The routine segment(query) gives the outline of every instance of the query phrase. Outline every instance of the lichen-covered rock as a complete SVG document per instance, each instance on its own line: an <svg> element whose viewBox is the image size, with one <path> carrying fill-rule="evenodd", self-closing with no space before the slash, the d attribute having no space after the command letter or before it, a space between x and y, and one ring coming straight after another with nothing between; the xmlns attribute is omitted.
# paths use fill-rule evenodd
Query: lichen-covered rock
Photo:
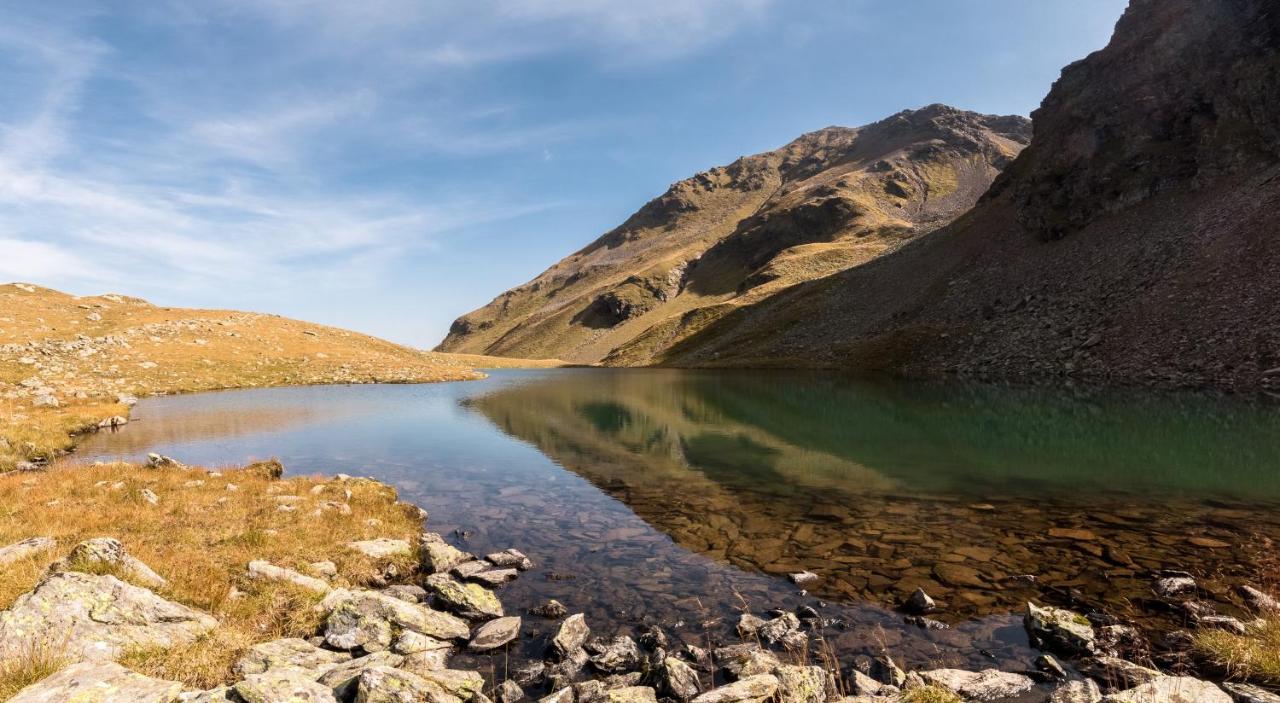
<svg viewBox="0 0 1280 703"><path fill-rule="evenodd" d="M977 701L993 701L1015 697L1031 690L1035 685L1033 680L1024 675L991 669L977 672L955 669L939 669L919 672L918 674L928 683L951 690L968 700Z"/></svg>
<svg viewBox="0 0 1280 703"><path fill-rule="evenodd" d="M107 537L101 537L84 541L75 546L66 558L50 566L52 571L81 570L88 568L114 567L123 575L145 587L156 588L166 585L166 581L143 562L128 554L120 540Z"/></svg>
<svg viewBox="0 0 1280 703"><path fill-rule="evenodd" d="M424 572L430 574L447 572L454 567L462 563L474 560L474 557L448 544L438 533L424 532L421 536L420 542L419 555L420 564Z"/></svg>
<svg viewBox="0 0 1280 703"><path fill-rule="evenodd" d="M410 655L430 651L452 651L452 646L449 642L411 631L404 631L397 636L392 646L392 651L405 655Z"/></svg>
<svg viewBox="0 0 1280 703"><path fill-rule="evenodd" d="M182 689L181 683L160 680L141 675L112 662L82 662L68 667L18 692L8 703L174 703Z"/></svg>
<svg viewBox="0 0 1280 703"><path fill-rule="evenodd" d="M748 643L719 648L714 651L714 657L716 662L727 674L730 678L737 679L770 673L781 664L777 656L753 643Z"/></svg>
<svg viewBox="0 0 1280 703"><path fill-rule="evenodd" d="M235 693L246 703L337 703L331 689L315 681L315 672L310 670L288 667L272 669L263 673L250 675L233 686Z"/></svg>
<svg viewBox="0 0 1280 703"><path fill-rule="evenodd" d="M835 697L835 683L831 675L820 666L783 665L776 668L774 673L779 682L778 703L822 703Z"/></svg>
<svg viewBox="0 0 1280 703"><path fill-rule="evenodd" d="M584 614L579 613L566 618L561 624L551 642L552 653L559 658L564 658L583 647L590 635L590 629L586 623Z"/></svg>
<svg viewBox="0 0 1280 703"><path fill-rule="evenodd" d="M251 647L233 666L234 673L241 678L254 674L262 673L274 668L289 667L313 670L318 673L338 664L352 659L349 653L324 650L300 638L287 638L258 644Z"/></svg>
<svg viewBox="0 0 1280 703"><path fill-rule="evenodd" d="M378 666L399 667L406 657L387 651L381 651L331 666L316 680L330 689L339 701L349 701L355 697L358 687L358 680L365 670Z"/></svg>
<svg viewBox="0 0 1280 703"><path fill-rule="evenodd" d="M1098 703L1103 698L1098 685L1093 680L1076 680L1066 682L1053 691L1050 697L1050 703Z"/></svg>
<svg viewBox="0 0 1280 703"><path fill-rule="evenodd" d="M687 701L698 695L701 691L701 683L695 670L687 663L675 657L667 657L663 660L662 673L665 692L672 697L681 701Z"/></svg>
<svg viewBox="0 0 1280 703"><path fill-rule="evenodd" d="M474 633L468 647L473 651L488 651L506 645L518 637L522 623L521 617L516 616L495 619L479 627Z"/></svg>
<svg viewBox="0 0 1280 703"><path fill-rule="evenodd" d="M447 574L436 573L426 579L426 586L436 597L441 605L449 610L469 619L479 619L486 620L502 617L504 612L501 602L493 592L478 584L460 582Z"/></svg>
<svg viewBox="0 0 1280 703"><path fill-rule="evenodd" d="M1040 607L1028 602L1024 624L1034 644L1069 655L1091 655L1096 649L1095 633L1091 623L1084 617L1069 610L1047 606Z"/></svg>
<svg viewBox="0 0 1280 703"><path fill-rule="evenodd" d="M634 640L626 635L619 635L611 640L591 645L594 653L590 660L593 666L604 673L615 674L636 670L643 660L643 656Z"/></svg>
<svg viewBox="0 0 1280 703"><path fill-rule="evenodd" d="M1106 703L1232 703L1231 697L1214 684L1190 677L1174 676L1164 676L1137 687L1105 696L1102 700Z"/></svg>
<svg viewBox="0 0 1280 703"><path fill-rule="evenodd" d="M54 539L46 537L38 537L28 539L0 548L0 567L4 566L54 548L57 544Z"/></svg>
<svg viewBox="0 0 1280 703"><path fill-rule="evenodd" d="M461 703L461 699L449 693L435 683L409 672L390 667L372 667L364 671L360 676L357 686L356 703Z"/></svg>
<svg viewBox="0 0 1280 703"><path fill-rule="evenodd" d="M380 651L392 645L396 630L406 630L443 640L467 638L470 633L466 622L448 613L443 613L419 604L410 603L378 593L364 590L352 591L342 589L331 592L322 602L320 608L327 613L325 636L326 643L335 648L346 650L360 648L367 652Z"/></svg>
<svg viewBox="0 0 1280 703"><path fill-rule="evenodd" d="M412 547L407 540L383 538L358 541L347 543L347 547L352 550L374 559L387 559L399 556L407 556L412 554Z"/></svg>
<svg viewBox="0 0 1280 703"><path fill-rule="evenodd" d="M241 703L241 701L231 688L223 686L208 690L183 692L177 698L178 703Z"/></svg>
<svg viewBox="0 0 1280 703"><path fill-rule="evenodd" d="M656 694L653 688L645 686L628 686L605 691L602 698L605 703L657 703Z"/></svg>
<svg viewBox="0 0 1280 703"><path fill-rule="evenodd" d="M0 658L27 650L34 641L56 642L70 657L77 659L117 658L127 648L168 648L189 643L217 625L217 620L205 613L164 599L149 590L126 583L113 576L64 572L48 575L33 591L19 597L8 610L0 613Z"/></svg>
<svg viewBox="0 0 1280 703"><path fill-rule="evenodd" d="M277 566L265 561L257 560L249 563L247 568L249 577L253 579L276 581L288 583L321 595L327 594L333 589L328 583L321 579L305 575L293 570Z"/></svg>
<svg viewBox="0 0 1280 703"><path fill-rule="evenodd" d="M480 673L473 671L450 669L433 670L414 672L422 678L437 685L450 694L464 701L470 700L474 696L482 691L484 687L484 678Z"/></svg>
<svg viewBox="0 0 1280 703"><path fill-rule="evenodd" d="M693 703L762 703L773 698L779 691L780 683L777 677L767 674L748 677L727 685L712 690L702 694L693 699Z"/></svg>

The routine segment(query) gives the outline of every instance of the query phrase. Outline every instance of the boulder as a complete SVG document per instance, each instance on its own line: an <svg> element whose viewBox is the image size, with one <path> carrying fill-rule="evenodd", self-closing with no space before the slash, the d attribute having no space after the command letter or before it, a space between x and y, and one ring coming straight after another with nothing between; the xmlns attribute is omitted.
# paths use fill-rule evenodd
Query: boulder
<svg viewBox="0 0 1280 703"><path fill-rule="evenodd" d="M324 650L302 639L296 638L287 638L257 644L251 647L233 666L233 672L241 678L254 674L263 673L271 669L285 667L299 668L321 672L337 664L350 660L351 654Z"/></svg>
<svg viewBox="0 0 1280 703"><path fill-rule="evenodd" d="M774 697L779 691L780 683L777 677L767 674L748 677L727 685L709 691L694 698L692 703L764 703Z"/></svg>
<svg viewBox="0 0 1280 703"><path fill-rule="evenodd" d="M461 703L461 699L446 691L437 684L407 671L389 667L372 667L362 672L357 684L356 703Z"/></svg>
<svg viewBox="0 0 1280 703"><path fill-rule="evenodd" d="M462 583L447 574L436 573L427 578L426 586L435 596L439 603L449 610L469 619L486 620L503 617L504 613L501 602L493 593L479 584L471 583Z"/></svg>
<svg viewBox="0 0 1280 703"><path fill-rule="evenodd" d="M88 571L92 573L99 573L98 569L105 567L116 569L120 575L149 588L157 588L165 586L167 582L144 563L127 553L122 543L116 538L102 537L84 541L75 546L68 556L51 566L52 571Z"/></svg>
<svg viewBox="0 0 1280 703"><path fill-rule="evenodd" d="M113 662L99 661L74 664L18 692L8 703L124 703L174 703L183 687L180 683L151 678L131 671Z"/></svg>
<svg viewBox="0 0 1280 703"><path fill-rule="evenodd" d="M232 687L236 695L246 703L338 703L331 689L315 681L315 672L309 670L289 667L271 669L263 673L250 675Z"/></svg>
<svg viewBox="0 0 1280 703"><path fill-rule="evenodd" d="M46 537L38 537L28 539L0 548L0 567L4 566L52 549L56 546L56 540Z"/></svg>
<svg viewBox="0 0 1280 703"><path fill-rule="evenodd" d="M778 703L822 703L835 697L836 688L834 678L820 666L783 665L776 668L774 673L779 682Z"/></svg>
<svg viewBox="0 0 1280 703"><path fill-rule="evenodd" d="M1216 685L1190 677L1176 676L1163 676L1150 682L1134 688L1108 695L1102 699L1104 703L1232 703L1232 699Z"/></svg>
<svg viewBox="0 0 1280 703"><path fill-rule="evenodd" d="M441 640L469 638L470 631L465 621L446 613L440 612L422 605L409 603L373 591L340 589L330 593L320 604L321 611L327 613L325 640L330 647L346 650L360 648L367 652L380 651L391 646L396 630L406 630Z"/></svg>
<svg viewBox="0 0 1280 703"><path fill-rule="evenodd" d="M687 663L674 657L666 657L662 664L662 678L665 692L672 697L680 701L687 701L695 697L701 692L702 686L696 671Z"/></svg>
<svg viewBox="0 0 1280 703"><path fill-rule="evenodd" d="M1095 634L1091 623L1084 617L1069 610L1047 606L1040 607L1028 602L1024 624L1034 644L1070 656L1086 655L1094 652L1096 648Z"/></svg>
<svg viewBox="0 0 1280 703"><path fill-rule="evenodd" d="M65 572L48 575L32 591L19 597L8 610L0 613L0 659L28 649L34 641L56 642L70 657L77 659L117 658L125 649L168 648L189 643L217 625L217 620L205 613L164 599L149 590L126 583L113 576Z"/></svg>
<svg viewBox="0 0 1280 703"><path fill-rule="evenodd" d="M472 556L448 544L438 533L424 532L421 536L419 551L420 564L424 572L429 574L444 573L461 563L474 560Z"/></svg>
<svg viewBox="0 0 1280 703"><path fill-rule="evenodd" d="M927 682L955 692L967 700L976 701L994 701L1018 696L1034 688L1035 682L1027 676L991 669L975 672L956 669L938 669L919 672L920 677Z"/></svg>
<svg viewBox="0 0 1280 703"><path fill-rule="evenodd" d="M482 625L473 633L472 638L468 646L469 650L482 652L502 647L517 638L522 624L521 618L516 616L495 619Z"/></svg>
<svg viewBox="0 0 1280 703"><path fill-rule="evenodd" d="M590 635L590 630L585 621L585 615L580 613L566 618L561 624L551 641L551 651L557 658L564 659L574 652L581 649Z"/></svg>
<svg viewBox="0 0 1280 703"><path fill-rule="evenodd" d="M248 563L248 574L251 579L274 581L287 583L321 595L328 594L333 588L324 580L302 574L293 570L273 565L265 561L258 560Z"/></svg>
<svg viewBox="0 0 1280 703"><path fill-rule="evenodd" d="M399 667L406 657L386 651L381 651L362 657L346 661L330 667L317 678L318 682L330 689L339 701L348 701L355 698L358 688L358 681L363 672L371 668L380 666Z"/></svg>
<svg viewBox="0 0 1280 703"><path fill-rule="evenodd" d="M634 640L630 636L620 635L606 642L599 642L588 648L594 654L589 661L595 668L605 673L612 674L619 674L633 671L639 668L644 659L643 655Z"/></svg>

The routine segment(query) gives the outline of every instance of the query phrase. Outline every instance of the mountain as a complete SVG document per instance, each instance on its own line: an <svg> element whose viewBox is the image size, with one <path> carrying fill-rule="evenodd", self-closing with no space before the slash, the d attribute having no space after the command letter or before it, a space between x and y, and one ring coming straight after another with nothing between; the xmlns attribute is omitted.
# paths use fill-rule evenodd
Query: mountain
<svg viewBox="0 0 1280 703"><path fill-rule="evenodd" d="M458 319L438 349L443 351L635 365L661 360L670 347L727 315L795 286L864 264L952 221L972 206L1030 139L1030 123L1022 117L981 115L934 104L859 128L830 127L805 135L778 150L747 157L674 184L622 224L526 284L502 294L486 306Z"/></svg>
<svg viewBox="0 0 1280 703"><path fill-rule="evenodd" d="M1280 99L1280 10L1272 0L1132 0L1107 47L1066 68L1033 118L1035 136L971 213L872 262L786 289L749 307L741 307L674 345L657 360L672 365L798 365L898 371L913 374L954 373L1014 377L1079 377L1101 382L1246 388L1280 384Z"/></svg>

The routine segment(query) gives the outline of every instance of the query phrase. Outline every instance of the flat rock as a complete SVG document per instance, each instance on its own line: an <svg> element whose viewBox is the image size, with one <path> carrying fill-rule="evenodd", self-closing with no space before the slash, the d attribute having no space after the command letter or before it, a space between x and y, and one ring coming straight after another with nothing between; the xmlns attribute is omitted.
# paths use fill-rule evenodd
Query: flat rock
<svg viewBox="0 0 1280 703"><path fill-rule="evenodd" d="M411 631L402 631L396 638L392 646L392 651L400 654L409 655L427 651L452 650L452 646L450 642Z"/></svg>
<svg viewBox="0 0 1280 703"><path fill-rule="evenodd" d="M590 635L590 629L586 623L584 614L579 613L566 618L561 624L551 641L551 647L553 652L557 657L562 659L583 647Z"/></svg>
<svg viewBox="0 0 1280 703"><path fill-rule="evenodd" d="M488 622L476 629L468 646L473 651L488 651L505 645L517 638L522 624L521 618L517 616L499 618Z"/></svg>
<svg viewBox="0 0 1280 703"><path fill-rule="evenodd" d="M519 575L519 571L513 568L508 569L492 569L472 574L468 579L488 586L498 586L516 579Z"/></svg>
<svg viewBox="0 0 1280 703"><path fill-rule="evenodd" d="M248 564L248 574L251 579L274 581L288 583L321 595L327 594L333 589L327 582L321 579L305 575L293 570L273 565L266 561L256 560Z"/></svg>
<svg viewBox="0 0 1280 703"><path fill-rule="evenodd" d="M693 699L693 703L763 703L774 697L779 691L780 683L777 677L767 674L748 677L727 685L709 691L698 696Z"/></svg>
<svg viewBox="0 0 1280 703"><path fill-rule="evenodd" d="M255 644L233 665L233 672L241 678L254 674L263 673L273 668L289 667L313 670L318 673L338 664L352 659L350 654L322 649L300 638L288 638Z"/></svg>
<svg viewBox="0 0 1280 703"><path fill-rule="evenodd" d="M447 574L436 573L427 578L426 586L436 597L440 604L449 610L467 618L485 620L502 617L504 613L502 605L496 595L479 584L460 582Z"/></svg>
<svg viewBox="0 0 1280 703"><path fill-rule="evenodd" d="M1053 691L1050 697L1050 703L1099 703L1103 698L1097 683L1091 680L1076 680L1066 682Z"/></svg>
<svg viewBox="0 0 1280 703"><path fill-rule="evenodd" d="M500 567L508 567L515 568L522 571L530 569L533 565L530 559L521 552L515 549L508 549L502 551L489 554L485 558L494 565Z"/></svg>
<svg viewBox="0 0 1280 703"><path fill-rule="evenodd" d="M396 630L406 630L442 640L469 638L470 632L466 622L452 615L418 604L409 603L383 594L365 590L351 591L340 589L332 592L319 604L322 611L327 613L325 640L332 647L345 650L360 648L367 652L377 651L388 648L392 644Z"/></svg>
<svg viewBox="0 0 1280 703"><path fill-rule="evenodd" d="M1068 655L1092 654L1096 647L1095 634L1091 623L1084 617L1069 610L1047 606L1040 607L1028 602L1024 624L1034 644L1038 642L1041 646Z"/></svg>
<svg viewBox="0 0 1280 703"><path fill-rule="evenodd" d="M246 703L338 703L331 689L314 680L315 675L313 671L296 668L276 668L263 673L250 675L232 687L236 695Z"/></svg>
<svg viewBox="0 0 1280 703"><path fill-rule="evenodd" d="M0 548L0 567L4 566L52 549L56 547L56 540L46 537L37 537L28 539Z"/></svg>
<svg viewBox="0 0 1280 703"><path fill-rule="evenodd" d="M117 658L127 648L168 648L189 643L217 625L217 620L205 613L165 599L146 589L126 583L113 576L64 572L48 575L33 591L19 597L8 610L0 613L0 659L8 653L25 651L36 638L58 643L69 656L79 659Z"/></svg>
<svg viewBox="0 0 1280 703"><path fill-rule="evenodd" d="M1231 697L1214 684L1189 677L1163 676L1155 680L1137 687L1105 696L1102 700L1106 703L1233 703Z"/></svg>
<svg viewBox="0 0 1280 703"><path fill-rule="evenodd" d="M361 673L357 686L356 703L461 703L461 699L451 694L435 683L410 672L390 667L372 667Z"/></svg>
<svg viewBox="0 0 1280 703"><path fill-rule="evenodd" d="M182 689L180 683L151 678L131 671L113 662L101 661L74 664L18 692L8 703L174 703Z"/></svg>
<svg viewBox="0 0 1280 703"><path fill-rule="evenodd" d="M412 554L412 547L408 541L400 539L376 538L378 539L348 542L345 547L374 559L386 559L401 556L407 556Z"/></svg>
<svg viewBox="0 0 1280 703"><path fill-rule="evenodd" d="M927 682L951 690L968 700L977 701L994 701L1006 698L1012 698L1031 690L1036 684L1028 676L991 669L975 672L956 669L937 669L918 673Z"/></svg>

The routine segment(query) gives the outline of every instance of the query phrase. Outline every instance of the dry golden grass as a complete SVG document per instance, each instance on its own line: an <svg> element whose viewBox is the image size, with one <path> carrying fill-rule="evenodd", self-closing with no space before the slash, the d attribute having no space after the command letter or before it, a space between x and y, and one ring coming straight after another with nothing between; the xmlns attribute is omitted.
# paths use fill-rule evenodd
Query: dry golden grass
<svg viewBox="0 0 1280 703"><path fill-rule="evenodd" d="M20 461L46 460L71 449L76 433L92 430L102 419L127 414L127 408L116 403L119 393L138 396L266 386L377 382L416 383L483 378L477 367L554 366L559 362L538 362L425 352L353 332L269 315L219 310L198 310L158 307L139 299L112 295L81 298L25 284L0 284L0 471L13 468ZM33 400L39 388L52 390L61 407L34 407Z"/></svg>
<svg viewBox="0 0 1280 703"><path fill-rule="evenodd" d="M937 686L930 685L905 691L901 697L901 703L964 703L964 699L953 692Z"/></svg>
<svg viewBox="0 0 1280 703"><path fill-rule="evenodd" d="M1252 630L1245 636L1217 630L1204 631L1195 636L1196 651L1214 666L1223 670L1228 677L1270 684L1280 684L1280 618L1272 617L1265 620L1265 625Z"/></svg>
<svg viewBox="0 0 1280 703"><path fill-rule="evenodd" d="M28 649L15 657L10 657L0 662L0 702L7 701L25 688L55 673L65 666L66 662L55 649L46 646L42 643L33 641Z"/></svg>
<svg viewBox="0 0 1280 703"><path fill-rule="evenodd" d="M221 622L218 628L192 645L166 652L132 651L123 662L141 673L181 681L193 687L211 687L229 681L231 664L251 644L287 636L311 636L319 623L312 608L319 596L278 584L247 579L247 563L258 558L306 573L309 563L328 560L336 564L339 574L334 584L368 585L384 565L345 547L346 542L382 537L417 541L422 521L418 508L398 502L394 489L366 478L345 480L305 477L273 480L269 463L220 472L197 469L154 469L126 464L55 468L47 472L0 475L0 545L39 536L56 538L58 548L0 571L0 608L8 608L17 597L33 587L46 566L85 538L114 537L169 582L156 591L165 597L213 614ZM0 689L34 675L48 656L42 655L0 677ZM409 573L414 557L397 557L399 573ZM160 496L155 506L141 497L144 488ZM332 507L350 505L349 515Z"/></svg>

